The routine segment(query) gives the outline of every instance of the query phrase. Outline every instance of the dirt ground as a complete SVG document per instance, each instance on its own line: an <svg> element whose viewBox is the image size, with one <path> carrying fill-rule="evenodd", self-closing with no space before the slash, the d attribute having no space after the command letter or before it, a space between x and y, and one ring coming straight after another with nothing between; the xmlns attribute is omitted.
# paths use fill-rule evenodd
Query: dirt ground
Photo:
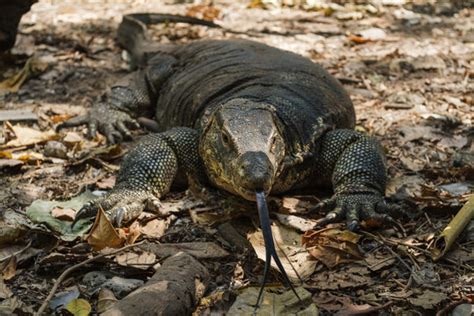
<svg viewBox="0 0 474 316"><path fill-rule="evenodd" d="M327 1L215 1L211 4L165 1L64 1L40 0L22 20L15 48L0 63L0 81L12 77L31 59L37 64L37 73L23 83L17 92L0 91L0 110L22 110L35 112L37 119L4 122L0 140L0 218L11 227L11 218L23 218L27 206L37 200L67 200L87 190L107 190L111 188L123 154L132 143L106 150L105 139L86 140L86 128L76 128L54 132L55 124L83 112L104 97L107 86L130 71L124 54L115 41L115 32L123 14L135 12L151 12L184 14L212 20L226 29L217 29L183 24L154 26L151 30L152 37L161 43L177 42L184 43L204 38L248 38L303 55L322 65L342 82L352 98L357 114L357 129L379 138L386 150L389 179L387 194L389 199L403 206L410 216L398 219L401 228L368 230L357 244L365 258L329 267L319 259L304 286L322 315L359 315L372 313L382 315L433 315L437 312L446 314L459 307L473 299L474 223L470 223L443 259L433 262L430 253L435 238L472 195L474 184L473 102L474 52L474 9L465 1ZM4 248L15 245L22 249L29 248L28 255L17 252L14 265L10 253L0 251L0 266L4 270L0 289L0 315L11 305L17 314L29 314L39 308L59 275L67 267L85 260L89 255L82 241L64 241L44 228L28 224L28 230L20 229ZM209 226L193 222L188 212L178 212L164 221L166 228L160 236L143 234L147 240L157 240L163 243L212 242L228 252L226 256L196 257L210 272L210 281L196 314L225 313L244 287L259 286L264 266L250 247L239 250L229 242L219 224ZM112 260L99 261L77 270L60 284L58 292L69 293L76 284L80 295L92 305L93 314L97 312L98 294L84 284L83 277L89 271L105 271L121 277L146 281L153 273L158 258L144 270ZM26 126L51 136L36 142L21 140L20 132L14 126ZM306 210L318 200L305 192L292 199L277 198L277 204L295 200ZM191 199L184 192L174 192L164 200L172 206ZM55 139L62 144L61 153L52 154L46 139ZM293 209L298 216L314 220L322 214L299 214ZM273 272L272 283L279 281L279 273ZM133 132L137 138L147 132L141 130Z"/></svg>

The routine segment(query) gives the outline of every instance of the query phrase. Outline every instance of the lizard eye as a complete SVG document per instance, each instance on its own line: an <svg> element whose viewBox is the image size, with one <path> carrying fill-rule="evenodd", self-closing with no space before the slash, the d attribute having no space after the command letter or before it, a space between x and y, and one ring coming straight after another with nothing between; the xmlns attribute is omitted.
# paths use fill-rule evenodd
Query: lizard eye
<svg viewBox="0 0 474 316"><path fill-rule="evenodd" d="M231 146L230 145L230 140L229 136L225 133L222 133L221 137L222 139L222 143L227 147Z"/></svg>
<svg viewBox="0 0 474 316"><path fill-rule="evenodd" d="M278 137L274 136L271 141L270 151L273 153L275 152L277 143L277 138Z"/></svg>

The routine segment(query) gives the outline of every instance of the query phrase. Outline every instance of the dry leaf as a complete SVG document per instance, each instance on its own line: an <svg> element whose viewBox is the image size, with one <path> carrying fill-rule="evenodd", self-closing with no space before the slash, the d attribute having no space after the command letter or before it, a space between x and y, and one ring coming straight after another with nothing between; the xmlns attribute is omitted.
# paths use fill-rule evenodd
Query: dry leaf
<svg viewBox="0 0 474 316"><path fill-rule="evenodd" d="M33 57L29 58L23 68L18 72L11 77L6 79L0 83L0 92L17 92L26 80L33 76L45 71L49 65L38 58L33 56Z"/></svg>
<svg viewBox="0 0 474 316"><path fill-rule="evenodd" d="M102 209L100 208L96 217L93 225L89 233L86 238L87 243L96 251L100 250L107 247L112 248L118 248L124 245L126 240L125 236L121 236L112 225Z"/></svg>
<svg viewBox="0 0 474 316"><path fill-rule="evenodd" d="M308 211L317 204L320 200L313 196L309 195L310 196L299 196L283 197L281 201L282 205L279 211L283 213L294 214L303 214L308 213Z"/></svg>
<svg viewBox="0 0 474 316"><path fill-rule="evenodd" d="M1 273L2 271L2 276L4 280L9 280L13 278L16 274L17 266L17 257L15 256L11 256L10 258L3 267Z"/></svg>
<svg viewBox="0 0 474 316"><path fill-rule="evenodd" d="M264 297L258 310L258 315L313 315L317 316L319 314L318 309L311 298L312 294L302 287L296 287L296 291L301 299L300 301L291 290L280 293L271 290L265 289ZM249 287L242 290L233 304L227 313L229 315L254 315L255 304L258 296L258 288Z"/></svg>
<svg viewBox="0 0 474 316"><path fill-rule="evenodd" d="M99 314L103 313L109 309L114 303L118 301L114 295L112 291L106 288L101 288L101 289L98 296L97 307L97 311Z"/></svg>
<svg viewBox="0 0 474 316"><path fill-rule="evenodd" d="M211 21L212 21L219 17L220 13L220 9L210 5L205 5L199 4L191 7L187 9L186 15L189 16L206 20Z"/></svg>
<svg viewBox="0 0 474 316"><path fill-rule="evenodd" d="M277 253L291 281L299 281L298 275L304 280L310 276L314 272L316 265L316 261L313 261L307 250L300 246L299 246L301 238L299 234L293 230L287 228L274 222L272 225L272 231L275 242ZM265 249L263 236L260 230L258 230L248 235L247 237L255 251L259 259L265 260ZM273 268L278 269L273 259L271 263ZM298 274L295 273L295 269Z"/></svg>
<svg viewBox="0 0 474 316"><path fill-rule="evenodd" d="M301 217L290 215L276 213L277 219L278 219L280 223L289 227L297 229L298 231L305 232L314 228L318 222L314 220L308 219Z"/></svg>
<svg viewBox="0 0 474 316"><path fill-rule="evenodd" d="M353 35L349 35L348 38L351 41L357 44L363 44L368 42L371 41L370 39L362 37L362 36Z"/></svg>
<svg viewBox="0 0 474 316"><path fill-rule="evenodd" d="M115 257L115 261L120 265L125 266L129 266L141 269L146 270L151 266L155 264L156 260L156 255L153 253L145 251L138 252L132 251L124 252L119 254Z"/></svg>
<svg viewBox="0 0 474 316"><path fill-rule="evenodd" d="M72 132L68 132L63 139L63 141L67 146L71 147L83 141L83 137L81 137L78 133Z"/></svg>
<svg viewBox="0 0 474 316"><path fill-rule="evenodd" d="M50 117L51 121L55 124L60 123L69 119L74 116L67 114L56 114L58 115L53 115Z"/></svg>
<svg viewBox="0 0 474 316"><path fill-rule="evenodd" d="M140 227L140 232L144 235L148 237L155 238L160 238L165 232L169 226L170 222L168 219L164 220L165 219L154 219L152 220L147 222L144 226Z"/></svg>
<svg viewBox="0 0 474 316"><path fill-rule="evenodd" d="M76 213L75 209L69 208L64 209L59 207L56 207L52 209L51 214L54 218L56 218L60 220L71 221L71 222L74 220Z"/></svg>
<svg viewBox="0 0 474 316"><path fill-rule="evenodd" d="M360 260L364 258L359 249L357 243L361 236L347 230L341 231L336 228L327 228L319 231L307 231L302 238L302 242L306 247L311 255L330 268L335 266L340 263L351 262L356 260Z"/></svg>
<svg viewBox="0 0 474 316"><path fill-rule="evenodd" d="M104 178L97 182L96 184L97 188L102 189L112 189L114 186L116 181L116 177L114 176L109 176L111 177Z"/></svg>
<svg viewBox="0 0 474 316"><path fill-rule="evenodd" d="M0 277L0 299L4 300L12 296L13 294L11 291L4 282L2 277L1 279Z"/></svg>
<svg viewBox="0 0 474 316"><path fill-rule="evenodd" d="M52 130L47 131L43 132L32 128L16 125L12 125L6 124L7 128L8 128L15 134L15 139L11 140L5 144L0 146L0 149L7 148L16 147L27 146L48 141L48 140L52 140L57 138L57 134Z"/></svg>
<svg viewBox="0 0 474 316"><path fill-rule="evenodd" d="M424 308L425 309L432 309L443 301L447 299L448 298L446 294L442 292L435 292L431 290L426 290L420 295L419 295L415 298L408 298L408 300L412 305Z"/></svg>

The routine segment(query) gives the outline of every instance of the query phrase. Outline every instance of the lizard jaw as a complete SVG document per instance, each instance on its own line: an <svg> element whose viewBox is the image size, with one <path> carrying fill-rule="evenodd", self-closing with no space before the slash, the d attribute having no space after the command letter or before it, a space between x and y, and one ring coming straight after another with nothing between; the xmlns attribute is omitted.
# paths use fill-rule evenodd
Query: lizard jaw
<svg viewBox="0 0 474 316"><path fill-rule="evenodd" d="M234 166L233 185L238 194L245 199L256 202L255 191L261 191L267 194L270 192L274 181L275 169L272 163L266 154L260 151L251 151L243 154L238 158Z"/></svg>

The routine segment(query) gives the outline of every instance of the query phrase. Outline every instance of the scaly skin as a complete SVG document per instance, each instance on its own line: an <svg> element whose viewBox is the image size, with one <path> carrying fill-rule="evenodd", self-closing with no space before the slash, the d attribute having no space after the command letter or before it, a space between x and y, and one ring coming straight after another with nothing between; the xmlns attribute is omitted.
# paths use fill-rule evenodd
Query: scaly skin
<svg viewBox="0 0 474 316"><path fill-rule="evenodd" d="M132 23L130 31L143 30L142 23L126 17L120 28L119 41L127 44L135 65L145 65L143 69L130 75L113 87L107 103L98 105L88 116L76 118L60 127L88 124L91 137L98 130L106 135L109 142L118 142L131 136L127 126L136 125L135 117L153 115L163 132L146 137L125 157L114 189L102 198L86 204L78 213L76 219L94 216L101 206L116 226L137 217L144 208L159 210L159 199L168 192L173 182L185 175L192 183L213 187L250 201L256 201L265 244L266 256L264 279L255 308L259 305L268 274L271 258L275 260L285 281L297 295L278 257L273 240L265 195L282 193L292 190L332 186L335 195L321 205L331 210L320 224L346 219L349 230L358 229L360 219L388 222L392 221L388 213L396 209L384 203L384 194L386 179L383 151L376 140L353 131L355 116L352 104L339 82L319 66L300 56L257 43L243 40L213 41L201 41L182 46L160 48L154 53L143 41L145 34L134 37L127 32L127 24ZM223 208L226 202L217 201Z"/></svg>
<svg viewBox="0 0 474 316"><path fill-rule="evenodd" d="M159 199L168 192L174 180L181 174L248 200L255 201L255 191L263 191L267 194L277 194L294 190L331 186L335 193L334 197L321 205L331 210L321 224L345 219L350 229L357 229L361 219L373 219L380 222L392 221L388 214L397 209L384 203L384 194L386 179L383 152L375 139L353 131L355 117L352 103L340 84L322 68L303 57L254 42L242 40L201 41L182 46L168 47L148 59L146 67L130 75L112 88L107 103L98 105L88 116L64 123L61 128L88 123L91 135L98 129L111 142L118 142L131 134L127 127L135 125L137 116L154 116L163 132L148 137L137 145L125 158L115 188L106 196L84 207L76 218L93 216L101 205L117 225L136 217L146 207L159 207ZM134 48L144 46L133 44Z"/></svg>

